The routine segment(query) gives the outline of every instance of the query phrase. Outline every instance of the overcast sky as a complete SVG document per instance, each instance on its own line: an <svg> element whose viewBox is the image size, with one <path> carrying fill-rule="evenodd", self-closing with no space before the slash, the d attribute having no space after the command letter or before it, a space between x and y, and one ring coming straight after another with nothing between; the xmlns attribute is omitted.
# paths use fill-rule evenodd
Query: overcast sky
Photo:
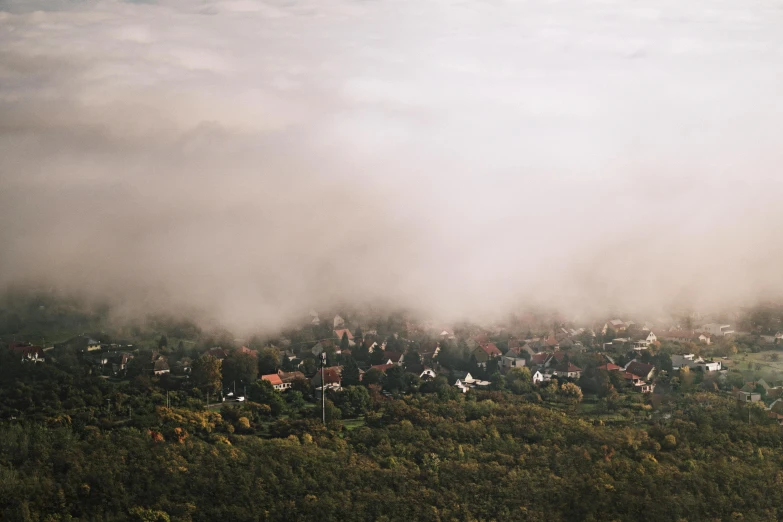
<svg viewBox="0 0 783 522"><path fill-rule="evenodd" d="M382 303L414 307L439 316L494 315L525 305L547 305L570 313L614 310L655 313L685 304L710 309L782 296L781 231L783 224L783 6L770 0L526 0L522 1L420 0L162 0L158 1L0 0L0 283L31 281L108 296L146 310L200 308L236 328L272 328L311 309L337 302Z"/></svg>

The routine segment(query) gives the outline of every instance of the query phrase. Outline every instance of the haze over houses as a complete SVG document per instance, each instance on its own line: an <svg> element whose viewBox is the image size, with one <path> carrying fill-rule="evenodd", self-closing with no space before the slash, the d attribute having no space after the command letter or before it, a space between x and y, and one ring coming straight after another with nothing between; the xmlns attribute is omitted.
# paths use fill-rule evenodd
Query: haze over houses
<svg viewBox="0 0 783 522"><path fill-rule="evenodd" d="M692 327L695 321L650 321L615 318L583 324L558 320L531 320L527 323L477 325L470 323L447 325L400 316L375 318L348 311L314 311L302 315L302 324L276 337L237 339L225 335L196 347L182 348L182 342L161 340L158 347L146 350L104 342L99 334L84 334L57 345L50 355L39 347L22 343L8 348L22 360L38 362L72 351L88 365L91 373L119 379L143 376L158 380L190 380L203 357L215 358L230 380L217 395L238 400L237 384L244 390L258 380L279 393L289 394L293 389L310 397L341 392L355 385L383 391L383 397L446 387L453 393L474 393L512 389L530 394L531 401L557 383L558 387L568 383L594 395L606 393L607 387L619 394L662 394L691 386L691 381L726 388L727 372L725 365L714 353L738 337L728 322L712 319L701 327ZM764 401L780 393L783 388L770 386L764 393ZM776 345L778 330L761 339L764 343Z"/></svg>
<svg viewBox="0 0 783 522"><path fill-rule="evenodd" d="M735 333L729 324L710 323L702 326L702 331L709 334L717 336L723 336L730 335Z"/></svg>

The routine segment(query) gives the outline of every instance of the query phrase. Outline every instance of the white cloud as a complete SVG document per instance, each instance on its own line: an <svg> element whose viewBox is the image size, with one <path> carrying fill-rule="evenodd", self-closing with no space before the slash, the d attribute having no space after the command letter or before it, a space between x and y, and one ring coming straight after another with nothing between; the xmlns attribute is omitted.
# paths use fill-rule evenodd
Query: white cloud
<svg viewBox="0 0 783 522"><path fill-rule="evenodd" d="M163 288L172 303L201 304L221 318L241 325L273 325L315 302L381 298L446 313L496 312L520 301L575 307L609 306L659 307L686 296L698 304L717 306L783 290L774 260L781 253L773 238L781 222L778 136L783 125L782 11L766 1L540 0L489 2L443 0L438 2L252 1L67 2L0 0L0 174L2 178L2 279L44 278L107 291Z"/></svg>

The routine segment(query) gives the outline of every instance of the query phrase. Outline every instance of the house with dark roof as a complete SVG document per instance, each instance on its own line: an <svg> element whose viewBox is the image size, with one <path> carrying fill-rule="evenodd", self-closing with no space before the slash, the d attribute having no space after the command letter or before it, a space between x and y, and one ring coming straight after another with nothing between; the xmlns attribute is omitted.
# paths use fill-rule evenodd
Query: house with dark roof
<svg viewBox="0 0 783 522"><path fill-rule="evenodd" d="M430 368L421 363L413 363L409 364L406 364L405 369L406 372L411 374L418 375L420 379L425 380L430 380L435 378L436 376L435 372Z"/></svg>
<svg viewBox="0 0 783 522"><path fill-rule="evenodd" d="M568 362L564 362L555 367L554 374L559 377L563 377L573 379L579 379L583 370L572 363Z"/></svg>
<svg viewBox="0 0 783 522"><path fill-rule="evenodd" d="M213 356L219 360L224 360L228 355L228 351L221 347L213 347L208 350L207 355Z"/></svg>
<svg viewBox="0 0 783 522"><path fill-rule="evenodd" d="M399 352L385 351L384 355L387 359L389 361L394 364L401 365L404 361L404 354Z"/></svg>
<svg viewBox="0 0 783 522"><path fill-rule="evenodd" d="M653 365L639 362L634 360L629 363L625 368L625 372L629 373L640 378L644 380L650 380L654 376L655 368Z"/></svg>
<svg viewBox="0 0 783 522"><path fill-rule="evenodd" d="M167 359L164 357L160 357L154 361L153 366L153 374L158 376L170 373L170 368Z"/></svg>

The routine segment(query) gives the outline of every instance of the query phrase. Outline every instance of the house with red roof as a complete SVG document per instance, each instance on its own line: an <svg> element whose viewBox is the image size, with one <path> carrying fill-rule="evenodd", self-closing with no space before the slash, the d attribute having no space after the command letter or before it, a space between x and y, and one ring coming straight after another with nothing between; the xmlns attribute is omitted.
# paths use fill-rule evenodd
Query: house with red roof
<svg viewBox="0 0 783 522"><path fill-rule="evenodd" d="M608 363L597 367L598 370L613 371L621 371L622 367L619 366L611 363Z"/></svg>
<svg viewBox="0 0 783 522"><path fill-rule="evenodd" d="M552 358L552 354L546 352L542 352L531 356L530 363L531 366L540 366L547 367L550 365Z"/></svg>
<svg viewBox="0 0 783 522"><path fill-rule="evenodd" d="M13 342L9 344L9 348L16 356L20 357L22 362L44 362L44 352L42 347L30 345L26 343Z"/></svg>
<svg viewBox="0 0 783 522"><path fill-rule="evenodd" d="M353 341L354 338L350 330L346 329L336 329L334 332L338 340L342 340L344 334L345 335L346 335L349 341Z"/></svg>
<svg viewBox="0 0 783 522"><path fill-rule="evenodd" d="M268 382L272 383L273 388L279 391L283 391L291 387L291 382L283 382L279 374L268 374L266 375L262 375L261 379Z"/></svg>
<svg viewBox="0 0 783 522"><path fill-rule="evenodd" d="M237 352L240 353L250 355L256 357L258 356L258 352L259 351L250 349L245 346L240 347L242 348L237 349Z"/></svg>
<svg viewBox="0 0 783 522"><path fill-rule="evenodd" d="M338 366L331 367L323 368L323 380L327 388L328 387L338 389L341 387L341 377L342 367ZM315 388L320 389L322 386L321 370L318 370L311 380L312 383Z"/></svg>
<svg viewBox="0 0 783 522"><path fill-rule="evenodd" d="M496 345L491 342L480 345L480 348L486 353L489 358L494 358L501 357L502 353Z"/></svg>

